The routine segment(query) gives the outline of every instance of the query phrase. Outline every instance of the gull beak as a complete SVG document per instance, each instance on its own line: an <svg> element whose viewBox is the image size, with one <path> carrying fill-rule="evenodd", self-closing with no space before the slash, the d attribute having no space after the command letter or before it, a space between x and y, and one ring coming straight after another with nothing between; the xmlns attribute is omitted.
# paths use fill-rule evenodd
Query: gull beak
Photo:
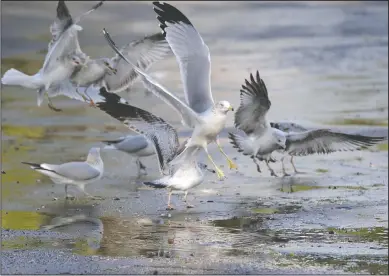
<svg viewBox="0 0 389 276"><path fill-rule="evenodd" d="M230 111L234 111L234 109L231 105L229 108Z"/></svg>
<svg viewBox="0 0 389 276"><path fill-rule="evenodd" d="M217 172L213 169L207 169L208 171L212 173L216 173Z"/></svg>
<svg viewBox="0 0 389 276"><path fill-rule="evenodd" d="M107 67L116 75L117 73L117 69L113 68L110 66Z"/></svg>
<svg viewBox="0 0 389 276"><path fill-rule="evenodd" d="M286 148L286 146L284 145L279 145L279 149L285 150Z"/></svg>

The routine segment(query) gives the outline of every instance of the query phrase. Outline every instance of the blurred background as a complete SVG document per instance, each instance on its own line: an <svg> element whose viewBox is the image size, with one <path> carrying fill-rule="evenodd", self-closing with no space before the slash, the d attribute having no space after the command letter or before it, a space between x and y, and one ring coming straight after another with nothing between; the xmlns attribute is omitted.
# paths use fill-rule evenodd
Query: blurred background
<svg viewBox="0 0 389 276"><path fill-rule="evenodd" d="M286 1L282 2L268 1L255 2L235 1L186 2L174 1L174 5L188 17L200 33L211 52L212 70L212 89L215 100L229 100L236 109L239 104L239 90L245 79L258 69L266 84L272 105L267 117L273 120L292 121L314 125L349 126L388 126L388 1ZM36 104L36 91L17 87L1 86L2 148L2 206L13 210L30 208L55 190L57 198L63 195L63 187L51 187L49 180L41 181L41 176L19 162L23 161L55 163L84 159L90 147L102 145L99 141L118 137L128 133L128 129L101 111L62 96L53 99L54 104L64 110L57 113L49 109L46 101L38 108ZM49 27L56 15L56 1L1 1L1 74L12 67L28 74L34 74L41 68L50 38ZM151 2L132 2L106 1L103 6L83 19L80 25L84 28L79 34L80 45L84 52L92 57L114 57L101 32L106 27L118 46L160 31ZM130 94L119 94L133 104L160 116L177 127L182 135L188 135L188 130L181 126L178 116L157 97L145 95L143 86L137 83ZM171 91L181 96L183 91L176 59L172 56L152 66L150 72L156 72L161 83ZM102 153L106 166L106 177L122 178L122 183L128 183L128 174L135 174L135 162L123 154L111 157ZM95 2L69 1L67 5L73 17L87 11ZM155 160L150 157L146 163L151 171L150 178L158 177ZM229 155L239 155L228 143L223 131L223 142ZM110 187L116 192L121 190L132 191L130 187L116 187L117 179ZM230 130L233 126L233 115L228 116L227 126ZM215 157L219 163L225 162L222 156ZM26 192L34 196L26 197Z"/></svg>

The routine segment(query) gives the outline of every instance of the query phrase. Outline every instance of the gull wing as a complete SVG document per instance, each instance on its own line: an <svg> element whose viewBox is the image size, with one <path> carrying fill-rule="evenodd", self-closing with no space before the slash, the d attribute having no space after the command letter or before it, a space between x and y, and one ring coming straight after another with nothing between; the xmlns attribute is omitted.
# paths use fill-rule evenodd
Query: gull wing
<svg viewBox="0 0 389 276"><path fill-rule="evenodd" d="M291 155L296 156L300 156L318 153L319 154L325 154L337 151L351 151L360 149L362 147L367 147L388 139L385 137L373 137L335 132L325 129L317 129L319 130L314 130L296 133L288 133L286 136L286 151Z"/></svg>
<svg viewBox="0 0 389 276"><path fill-rule="evenodd" d="M160 27L176 58L179 65L181 76L184 86L185 97L187 102L192 109L198 113L202 113L214 106L214 102L211 91L210 78L211 80L211 62L209 49L198 32L188 18L176 8L167 3L153 2L154 6L154 11L158 14L157 19L161 22Z"/></svg>

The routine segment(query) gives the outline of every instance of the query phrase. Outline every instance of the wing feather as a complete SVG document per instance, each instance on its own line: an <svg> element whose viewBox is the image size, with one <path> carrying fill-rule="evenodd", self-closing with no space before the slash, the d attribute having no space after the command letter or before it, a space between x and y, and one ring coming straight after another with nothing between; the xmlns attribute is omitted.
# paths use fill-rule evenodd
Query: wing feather
<svg viewBox="0 0 389 276"><path fill-rule="evenodd" d="M161 118L154 115L144 110L128 104L123 104L118 102L117 98L121 98L118 95L107 92L105 88L100 88L100 96L104 97L105 101L98 102L97 107L109 115L125 124L130 129L144 136L152 142L155 148L157 155L161 172L168 168L168 164L174 157L179 146L179 142L177 133L175 129Z"/></svg>
<svg viewBox="0 0 389 276"><path fill-rule="evenodd" d="M163 100L180 114L183 120L183 123L188 126L193 128L197 123L202 121L198 114L185 103L176 96L171 93L165 88L156 81L143 70L137 66L124 56L114 43L109 34L104 28L103 30L104 35L112 49L123 59L133 67L139 74L143 76L142 79L144 86L155 95Z"/></svg>
<svg viewBox="0 0 389 276"><path fill-rule="evenodd" d="M264 81L260 78L259 71L257 71L255 80L252 74L250 74L250 82L246 78L245 83L240 91L240 105L238 109L235 114L235 127L244 131L248 135L255 133L259 135L265 131L269 126L266 120L266 115L271 105L268 95L267 89Z"/></svg>
<svg viewBox="0 0 389 276"><path fill-rule="evenodd" d="M163 59L171 52L170 46L161 33L157 33L132 42L119 49L128 59L136 61L136 65L147 72L154 63ZM110 93L119 93L128 89L132 86L133 83L139 79L139 75L133 67L122 59L118 54L112 60L114 67L117 71L117 75L106 75L103 81L103 86L105 86Z"/></svg>
<svg viewBox="0 0 389 276"><path fill-rule="evenodd" d="M215 105L212 95L210 82L211 76L211 65L209 49L198 32L186 16L176 8L166 3L154 2L154 11L158 14L157 19L161 22L160 27L174 54L178 62L183 83L185 96L186 101L192 109L198 113L202 113Z"/></svg>
<svg viewBox="0 0 389 276"><path fill-rule="evenodd" d="M287 134L286 145L286 151L293 156L301 156L318 153L319 154L326 154L338 151L349 151L358 150L363 147L371 146L387 139L386 137L373 137L335 132L325 129L317 129L319 130L314 130L296 133L291 132Z"/></svg>

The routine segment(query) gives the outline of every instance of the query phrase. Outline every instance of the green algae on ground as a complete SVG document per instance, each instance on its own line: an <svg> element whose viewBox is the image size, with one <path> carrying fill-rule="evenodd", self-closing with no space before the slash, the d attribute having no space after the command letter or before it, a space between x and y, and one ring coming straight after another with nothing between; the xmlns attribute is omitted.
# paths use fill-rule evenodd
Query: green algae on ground
<svg viewBox="0 0 389 276"><path fill-rule="evenodd" d="M372 119L354 118L346 118L348 119L343 119L335 120L329 123L329 124L338 125L360 125L379 126L388 126L388 122L387 120L377 119Z"/></svg>
<svg viewBox="0 0 389 276"><path fill-rule="evenodd" d="M49 242L45 242L38 238L27 237L23 236L18 236L20 237L16 237L13 239L6 240L2 240L2 249L5 250L11 250L9 249L18 250L34 249L36 248L43 247L47 248L47 246L51 244Z"/></svg>
<svg viewBox="0 0 389 276"><path fill-rule="evenodd" d="M383 151L388 151L388 143L382 143L377 145L378 150Z"/></svg>
<svg viewBox="0 0 389 276"><path fill-rule="evenodd" d="M8 70L12 68L19 70L28 75L32 75L37 73L43 64L43 60L37 60L28 58L16 57L10 57L8 58L2 58L1 63L2 61L2 65L1 72L2 70L2 75Z"/></svg>
<svg viewBox="0 0 389 276"><path fill-rule="evenodd" d="M387 275L388 273L387 258L385 262L385 260L381 258L377 259L373 258L369 259L370 258L354 258L332 257L326 256L320 257L313 255L304 255L288 254L283 256L290 262L290 261L294 262L290 266L296 264L310 266L332 266L337 269L341 269L346 272L359 273L366 274L366 272L372 275Z"/></svg>
<svg viewBox="0 0 389 276"><path fill-rule="evenodd" d="M258 214L274 214L279 212L279 210L274 208L253 208L252 207L251 212Z"/></svg>
<svg viewBox="0 0 389 276"><path fill-rule="evenodd" d="M21 230L36 230L40 229L41 225L47 220L47 216L36 212L28 211L10 211L2 210L1 214L2 214L1 220L2 224L2 228L6 229Z"/></svg>
<svg viewBox="0 0 389 276"><path fill-rule="evenodd" d="M295 192L308 191L310 190L321 189L325 187L317 186L313 186L298 184L295 184L291 185L283 185L286 186L291 186L287 188L285 187L281 187L279 190L279 191L284 192L290 192L294 193Z"/></svg>
<svg viewBox="0 0 389 276"><path fill-rule="evenodd" d="M359 241L371 242L376 241L374 242L382 243L388 245L388 228L384 227L361 228L360 228L335 228L331 227L326 230L331 231L339 235L351 236L354 237L358 237Z"/></svg>
<svg viewBox="0 0 389 276"><path fill-rule="evenodd" d="M2 131L5 135L13 137L19 137L33 139L41 139L41 138L45 137L45 130L43 127L37 126L31 126L13 125L5 124L3 125L2 126Z"/></svg>
<svg viewBox="0 0 389 276"><path fill-rule="evenodd" d="M326 173L330 170L319 168L315 170L317 171L315 172L322 173Z"/></svg>

